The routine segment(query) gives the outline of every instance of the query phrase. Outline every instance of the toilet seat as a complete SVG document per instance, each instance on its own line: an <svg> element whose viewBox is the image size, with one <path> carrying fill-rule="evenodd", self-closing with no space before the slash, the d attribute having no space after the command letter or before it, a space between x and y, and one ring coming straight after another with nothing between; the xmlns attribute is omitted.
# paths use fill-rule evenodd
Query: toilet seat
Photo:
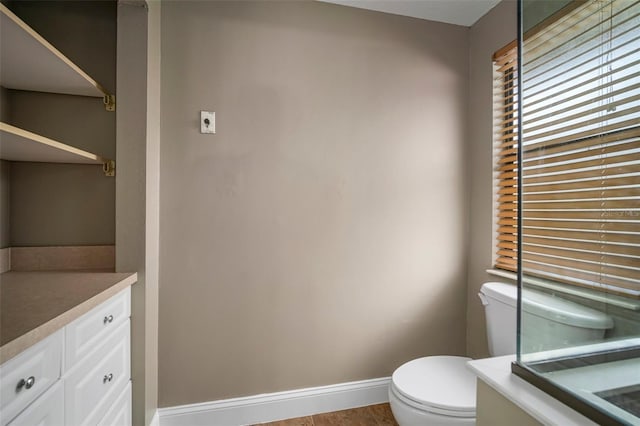
<svg viewBox="0 0 640 426"><path fill-rule="evenodd" d="M442 416L449 418L475 418L475 411L472 416L465 412L460 412L453 410L445 410L441 409L414 401L402 395L393 385L390 387L390 391L396 399L405 405L424 414L425 413Z"/></svg>
<svg viewBox="0 0 640 426"><path fill-rule="evenodd" d="M392 376L391 390L404 403L416 409L452 417L459 417L470 418L475 417L476 385L476 378L466 367L466 363L471 358L451 356L432 356L417 359L406 363L397 369Z"/></svg>

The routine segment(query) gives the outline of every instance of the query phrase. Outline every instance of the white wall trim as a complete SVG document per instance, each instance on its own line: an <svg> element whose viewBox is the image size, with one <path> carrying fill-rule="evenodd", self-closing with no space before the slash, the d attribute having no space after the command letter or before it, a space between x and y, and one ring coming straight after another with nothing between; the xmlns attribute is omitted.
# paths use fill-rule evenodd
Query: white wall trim
<svg viewBox="0 0 640 426"><path fill-rule="evenodd" d="M153 417L152 418L150 423L149 426L160 426L160 421L159 412L160 411L156 410Z"/></svg>
<svg viewBox="0 0 640 426"><path fill-rule="evenodd" d="M376 404L388 402L388 388L390 377L382 378L266 394L215 401L164 408L159 408L160 422L161 426L197 426L214 425L235 426L268 422Z"/></svg>

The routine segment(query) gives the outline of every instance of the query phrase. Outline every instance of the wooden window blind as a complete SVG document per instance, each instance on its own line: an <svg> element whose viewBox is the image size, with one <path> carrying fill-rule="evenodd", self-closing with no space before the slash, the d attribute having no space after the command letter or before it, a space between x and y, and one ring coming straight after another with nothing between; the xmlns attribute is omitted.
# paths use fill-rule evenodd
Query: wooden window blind
<svg viewBox="0 0 640 426"><path fill-rule="evenodd" d="M496 267L516 272L517 248L517 151L518 147L517 68L517 43L514 41L493 55L494 69L494 107L495 127L494 143L495 173L497 177L497 197L498 202L497 215L498 233Z"/></svg>
<svg viewBox="0 0 640 426"><path fill-rule="evenodd" d="M517 149L522 149L522 265L524 274L640 297L640 0L592 0L574 4L558 18L524 37L522 56L522 138L518 139L517 92L517 49L514 43L495 54L496 173L498 184L498 234L496 267L515 271L517 255Z"/></svg>

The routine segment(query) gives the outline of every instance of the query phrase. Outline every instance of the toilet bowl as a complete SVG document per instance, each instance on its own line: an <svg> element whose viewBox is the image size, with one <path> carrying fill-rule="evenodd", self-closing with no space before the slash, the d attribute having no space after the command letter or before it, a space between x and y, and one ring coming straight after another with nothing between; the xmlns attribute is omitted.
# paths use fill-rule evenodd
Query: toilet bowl
<svg viewBox="0 0 640 426"><path fill-rule="evenodd" d="M430 356L409 361L395 370L388 390L389 402L394 416L400 426L469 426L475 424L476 402L476 377L465 367L470 358L454 356ZM603 313L566 300L533 290L526 290L523 300L523 314L535 327L534 332L546 336L562 331L561 342L556 339L535 339L544 343L536 350L546 350L568 342L575 345L601 339L606 329L613 327L612 319ZM484 283L479 295L485 309L489 348L492 356L508 355L515 352L516 339L517 286L501 283Z"/></svg>
<svg viewBox="0 0 640 426"><path fill-rule="evenodd" d="M389 399L391 408L397 422L403 426L423 426L427 425L440 426L475 425L476 377L464 367L471 358L452 356L432 356L413 360L402 365L393 374L389 390ZM429 385L425 386L426 381Z"/></svg>

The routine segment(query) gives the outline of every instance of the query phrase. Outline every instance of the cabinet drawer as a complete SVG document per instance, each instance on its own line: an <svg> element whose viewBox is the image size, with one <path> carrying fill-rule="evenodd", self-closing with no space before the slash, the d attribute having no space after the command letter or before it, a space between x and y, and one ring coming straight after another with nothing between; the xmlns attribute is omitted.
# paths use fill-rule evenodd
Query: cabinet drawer
<svg viewBox="0 0 640 426"><path fill-rule="evenodd" d="M93 352L68 374L64 374L65 396L65 423L71 425L78 426L98 423L130 381L130 325L128 320L119 325L100 345L97 350Z"/></svg>
<svg viewBox="0 0 640 426"><path fill-rule="evenodd" d="M64 371L67 372L86 356L94 350L103 342L112 331L129 318L130 314L130 287L127 288L66 326L65 347L65 360Z"/></svg>
<svg viewBox="0 0 640 426"><path fill-rule="evenodd" d="M126 386L126 387L103 418L98 424L98 426L131 426L132 422L132 411L131 388L131 381Z"/></svg>
<svg viewBox="0 0 640 426"><path fill-rule="evenodd" d="M61 371L63 340L63 329L51 335L0 366L0 424L4 426L54 383L59 379Z"/></svg>
<svg viewBox="0 0 640 426"><path fill-rule="evenodd" d="M11 422L8 426L31 426L35 425L42 426L59 426L64 425L64 389L62 383L58 381L40 397L38 398Z"/></svg>

